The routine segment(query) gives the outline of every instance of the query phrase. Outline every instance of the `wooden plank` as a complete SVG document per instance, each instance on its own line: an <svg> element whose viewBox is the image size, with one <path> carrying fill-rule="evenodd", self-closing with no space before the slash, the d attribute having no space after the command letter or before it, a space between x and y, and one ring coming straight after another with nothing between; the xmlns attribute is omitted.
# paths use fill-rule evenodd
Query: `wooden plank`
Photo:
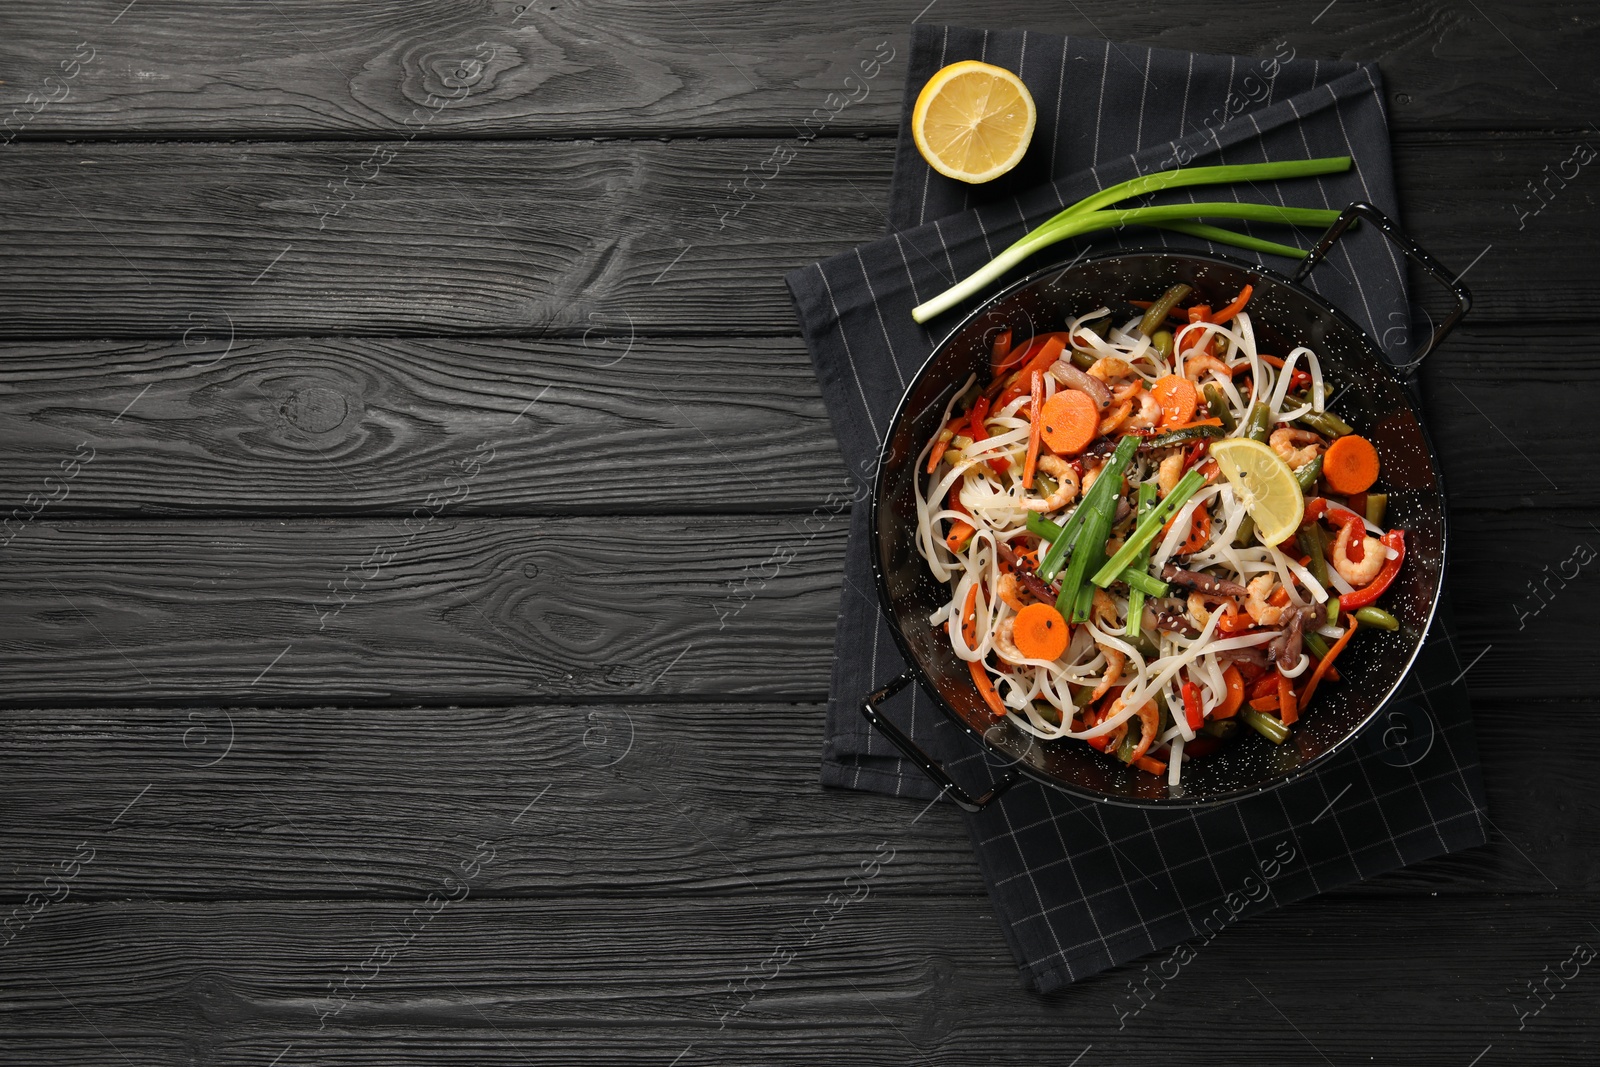
<svg viewBox="0 0 1600 1067"><path fill-rule="evenodd" d="M886 839L898 852L883 894L982 895L984 891L961 819L952 805L830 790L817 785L823 707L715 703L484 709L199 709L25 710L0 713L0 898L2 919L84 842L96 854L71 883L70 900L415 898L427 893L453 853L485 836L507 832L514 841L472 886L479 898L763 897L786 893L827 894L842 876L838 864ZM1596 709L1591 703L1540 707L1541 730L1528 730L1526 715L1492 708L1477 717L1493 828L1489 844L1340 890L1370 898L1590 891L1600 888L1600 798L1587 788L1581 747L1548 745L1548 731L1580 730ZM1067 823L1082 848L1090 848L1100 830L1087 817Z"/></svg>
<svg viewBox="0 0 1600 1067"><path fill-rule="evenodd" d="M845 520L837 514L788 517L453 520L445 510L455 487L431 485L411 518L370 522L264 522L32 523L8 546L0 596L11 608L0 672L0 701L25 704L192 701L204 691L241 704L365 702L446 704L748 693L769 699L814 698L825 689L837 603ZM421 505L437 501L438 518Z"/></svg>
<svg viewBox="0 0 1600 1067"><path fill-rule="evenodd" d="M316 1063L672 1063L989 1063L999 1049L1018 1062L1066 1063L1092 1047L1100 1064L1145 1064L1166 1057L1188 1064L1353 1062L1466 1064L1492 1044L1504 1062L1583 1063L1600 989L1563 966L1578 941L1593 946L1592 895L1518 899L1313 900L1248 919L1191 948L1186 966L1161 953L1148 962L1153 1003L1136 1015L1128 985L1148 975L1134 964L1047 997L1024 995L987 903L966 898L896 898L871 892L897 875L891 862L831 921L802 925L826 902L822 895L794 895L761 901L589 900L525 902L349 903L55 905L11 945L0 988L7 1043L33 1060L72 1064L175 1062L178 1055L217 1064ZM1536 1016L1525 983L1543 976L1569 976ZM832 860L842 877L874 851Z"/></svg>
<svg viewBox="0 0 1600 1067"><path fill-rule="evenodd" d="M329 8L307 0L283 0L265 14L243 0L161 12L107 0L64 10L38 2L11 9L0 62L8 72L0 103L7 110L54 100L21 129L26 137L93 136L395 136L430 94L465 95L427 124L432 136L541 136L589 132L624 134L762 130L778 133L800 124L881 40L896 50L897 59L833 125L838 132L886 132L899 120L911 6L876 0L817 18L808 9L748 2L690 0L663 7L617 2L582 5L464 6L438 2L409 6L403 15L371 0ZM1586 6L1570 0L1515 4L1500 0L1462 9L1430 2L1346 1L1320 14L1261 0L1237 2L1224 20L1195 5L1151 14L1111 0L1090 0L1066 9L1044 11L1018 0L973 1L923 14L923 21L1031 29L1202 51L1267 56L1291 47L1301 56L1381 60L1399 128L1502 128L1553 122L1586 125L1598 85L1593 73L1566 60L1596 45ZM86 66L62 67L78 50L81 41L96 50ZM476 57L488 62L482 71L462 65Z"/></svg>
<svg viewBox="0 0 1600 1067"><path fill-rule="evenodd" d="M225 332L212 343L73 342L7 346L0 351L0 498L16 506L34 491L51 491L53 515L409 513L471 457L481 460L467 492L452 504L453 514L636 513L649 510L738 512L766 509L810 510L847 485L805 346L797 339L670 339L599 336L540 342L316 338L229 343ZM83 443L92 459L63 490L45 483Z"/></svg>
<svg viewBox="0 0 1600 1067"><path fill-rule="evenodd" d="M679 695L815 701L826 699L846 530L843 515L533 519L433 519L411 520L179 522L56 522L41 518L21 529L0 572L0 600L11 606L0 663L0 706L143 704L504 704L592 699L644 701ZM1454 520L1448 585L1456 602L1462 667L1488 646L1495 649L1471 666L1471 689L1489 703L1525 701L1529 677L1539 677L1539 700L1590 699L1593 686L1570 666L1587 656L1587 583L1596 567L1580 547L1600 540L1581 515L1526 511L1465 513Z"/></svg>
<svg viewBox="0 0 1600 1067"><path fill-rule="evenodd" d="M0 267L13 282L0 297L0 337L144 337L176 344L199 337L331 334L522 336L555 328L571 335L696 334L793 335L797 328L782 273L880 235L892 142L821 141L804 150L724 231L713 208L726 183L766 149L752 142L411 144L369 182L358 168L370 149L357 145L13 144L0 160L11 202L0 224ZM1572 152L1571 136L1524 134L1402 137L1395 148L1410 230L1444 262L1470 274L1480 293L1476 322L1580 318L1597 252L1588 237L1600 219L1600 202L1570 187L1518 232L1517 188ZM1569 268L1555 274L1542 269L1554 260ZM329 188L357 175L336 197Z"/></svg>
<svg viewBox="0 0 1600 1067"><path fill-rule="evenodd" d="M493 450L453 515L514 515L830 509L849 486L804 344L797 338L589 338L529 343L515 340L301 339L202 343L197 332L189 342L51 342L0 346L0 502L20 508L30 493L54 493L49 517L407 514L484 444ZM1560 325L1505 328L1468 321L1424 370L1425 408L1455 509L1584 508L1600 489L1600 469L1572 462L1565 438L1540 431L1546 425L1577 425L1588 415L1588 394L1562 385L1600 372L1600 360L1583 333ZM63 489L45 481L92 448L93 460Z"/></svg>

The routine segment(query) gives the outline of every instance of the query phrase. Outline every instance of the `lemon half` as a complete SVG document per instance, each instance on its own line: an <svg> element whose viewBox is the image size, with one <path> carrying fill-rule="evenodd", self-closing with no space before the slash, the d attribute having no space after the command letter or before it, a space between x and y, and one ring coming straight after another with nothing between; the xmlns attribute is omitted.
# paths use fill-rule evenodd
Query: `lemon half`
<svg viewBox="0 0 1600 1067"><path fill-rule="evenodd" d="M974 184L990 181L1013 169L1026 153L1036 124L1036 107L1028 90L1017 74L993 65L971 60L948 65L935 73L920 92L912 112L912 138L922 156L941 175Z"/></svg>
<svg viewBox="0 0 1600 1067"><path fill-rule="evenodd" d="M1295 535L1304 517L1304 496L1292 470L1269 446L1253 439L1237 438L1212 442L1210 452L1255 524L1257 541L1267 545L1278 545Z"/></svg>

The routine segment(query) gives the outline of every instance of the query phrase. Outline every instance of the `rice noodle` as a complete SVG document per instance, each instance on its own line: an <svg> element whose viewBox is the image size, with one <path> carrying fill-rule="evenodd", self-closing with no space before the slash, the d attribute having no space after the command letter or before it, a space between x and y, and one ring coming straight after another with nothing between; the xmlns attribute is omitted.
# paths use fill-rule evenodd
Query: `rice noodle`
<svg viewBox="0 0 1600 1067"><path fill-rule="evenodd" d="M1085 740L1146 728L1138 713L1151 701L1171 712L1171 726L1158 730L1146 752L1167 759L1167 781L1180 784L1186 744L1195 739L1183 697L1186 682L1197 688L1203 720L1229 699L1226 672L1234 663L1273 666L1266 646L1286 632L1281 626L1256 626L1241 635L1221 631L1221 622L1233 616L1226 597L1206 594L1204 616L1186 603L1187 589L1175 586L1160 609L1184 615L1193 636L1147 626L1132 640L1125 625L1131 605L1119 581L1108 589L1113 620L1072 625L1065 650L1054 661L1030 657L1017 648L1013 633L1023 587L1006 574L1016 553L1043 559L1051 544L1028 531L1024 500L1049 496L1049 485L1023 489L1021 475L1031 436L1032 392L1025 390L986 414L981 441L974 441L970 426L954 432L932 474L915 479L916 548L950 598L927 616L930 625L943 628L957 658L984 665L1011 724L1042 741ZM1251 316L1243 311L1227 324L1192 322L1174 330L1174 355L1168 360L1138 329L1138 318L1093 331L1082 327L1110 314L1103 306L1067 321L1068 351L1042 380L1045 397L1071 387L1088 394L1106 411L1113 389L1184 373L1186 361L1218 359L1228 372L1208 364L1196 384L1212 386L1242 436L1254 405L1266 405L1274 423L1325 410L1327 388L1317 354L1305 346L1295 347L1276 368L1258 350ZM1334 640L1345 631L1323 624L1328 596L1351 593L1351 585L1330 566L1326 586L1294 558L1269 545L1234 546L1249 514L1231 484L1218 480L1194 492L1150 546L1150 573L1170 564L1243 586L1265 574L1305 613L1304 628ZM1117 502L1126 508L1138 484L1156 479L1164 451L1146 452L1131 459ZM1089 470L1104 462L1104 449L1074 459L1081 492L1043 517L1056 524L1073 521ZM969 376L945 404L940 426L949 428L957 405L972 395L977 375ZM1196 552L1182 553L1202 509L1210 520L1209 535ZM969 540L954 552L943 533L956 520L973 528ZM1311 378L1310 396L1303 404L1289 399L1294 377L1302 368ZM1071 352L1113 361L1091 376L1071 363ZM1302 678L1311 661L1304 652L1284 677ZM1137 520L1116 524L1109 553ZM934 438L917 455L917 471L925 471ZM971 594L975 618L964 629L962 613ZM1122 691L1090 705L1091 690ZM1112 686L1106 674L1120 660L1120 676ZM1378 535L1383 529L1362 518L1365 530ZM1006 473L993 469L993 460L1005 461ZM1332 513L1351 510L1329 500Z"/></svg>

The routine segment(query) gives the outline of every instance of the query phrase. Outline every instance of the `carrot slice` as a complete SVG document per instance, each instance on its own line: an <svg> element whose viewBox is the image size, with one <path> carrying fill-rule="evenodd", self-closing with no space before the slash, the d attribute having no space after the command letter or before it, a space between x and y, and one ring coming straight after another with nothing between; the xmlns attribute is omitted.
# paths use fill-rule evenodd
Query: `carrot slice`
<svg viewBox="0 0 1600 1067"><path fill-rule="evenodd" d="M1309 703L1320 681L1330 670L1333 662L1347 645L1358 627L1358 623L1354 615L1346 615L1348 628L1329 650L1328 655L1317 664L1300 697L1300 707Z"/></svg>
<svg viewBox="0 0 1600 1067"><path fill-rule="evenodd" d="M1236 666L1231 665L1222 672L1227 689L1222 703L1211 711L1212 719L1225 719L1233 717L1239 711L1244 699L1244 684L1242 676Z"/></svg>
<svg viewBox="0 0 1600 1067"><path fill-rule="evenodd" d="M1369 440L1359 435L1350 434L1336 439L1329 447L1323 458L1323 476L1332 490L1343 495L1365 493L1378 479L1380 463L1376 448Z"/></svg>
<svg viewBox="0 0 1600 1067"><path fill-rule="evenodd" d="M1026 606L1017 614L1014 624L1014 642L1023 655L1032 659L1055 660L1065 651L1070 636L1068 624L1063 616L1051 604L1035 603Z"/></svg>
<svg viewBox="0 0 1600 1067"><path fill-rule="evenodd" d="M999 696L987 669L982 661L969 661L968 665L974 683L985 702L997 718L1006 716L1007 711L1006 706Z"/></svg>
<svg viewBox="0 0 1600 1067"><path fill-rule="evenodd" d="M1151 393L1162 409L1162 427L1177 426L1188 422L1193 418L1198 402L1198 393L1195 385L1186 378L1176 375L1166 375L1156 381L1151 388Z"/></svg>
<svg viewBox="0 0 1600 1067"><path fill-rule="evenodd" d="M1043 424L1042 410L1044 406L1043 389L1043 371L1034 371L1032 375L1029 443L1024 467L1023 482L1024 488L1032 490L1040 450Z"/></svg>
<svg viewBox="0 0 1600 1067"><path fill-rule="evenodd" d="M962 551L975 531L974 527L961 520L952 520L950 529L945 538L946 547L953 553L958 553Z"/></svg>
<svg viewBox="0 0 1600 1067"><path fill-rule="evenodd" d="M1297 721L1298 713L1296 699L1291 680L1280 673L1278 677L1278 694L1280 718L1285 725L1292 725Z"/></svg>
<svg viewBox="0 0 1600 1067"><path fill-rule="evenodd" d="M1248 703L1252 709L1263 712L1276 711L1280 708L1280 698L1275 694L1269 696L1251 699Z"/></svg>
<svg viewBox="0 0 1600 1067"><path fill-rule="evenodd" d="M979 584L975 582L970 588L964 604L961 619L961 625L964 642L970 650L976 643L976 601L979 590Z"/></svg>
<svg viewBox="0 0 1600 1067"><path fill-rule="evenodd" d="M1099 412L1093 400L1085 394L1073 389L1063 389L1044 401L1042 415L1042 434L1044 442L1056 453L1062 455L1076 455L1089 445L1100 432Z"/></svg>

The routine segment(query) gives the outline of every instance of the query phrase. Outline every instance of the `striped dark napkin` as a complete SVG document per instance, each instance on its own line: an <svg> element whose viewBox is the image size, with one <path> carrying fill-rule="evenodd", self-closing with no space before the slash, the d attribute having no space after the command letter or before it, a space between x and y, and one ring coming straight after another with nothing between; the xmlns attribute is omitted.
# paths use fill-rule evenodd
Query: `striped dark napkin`
<svg viewBox="0 0 1600 1067"><path fill-rule="evenodd" d="M1365 199L1397 218L1380 76L1374 65L1299 58L1286 45L1266 57L1212 56L1038 33L914 27L905 100L907 114L919 88L937 68L962 59L982 59L1020 73L1038 105L1039 122L1030 151L1015 173L977 189L942 178L920 160L903 122L891 194L890 236L787 276L843 455L856 478L870 478L881 437L904 388L960 312L920 327L909 310L965 275L1060 208L1113 183L1169 167L1350 154L1357 166L1347 174L1237 190L1229 186L1197 190L1207 200L1236 196L1319 209ZM1084 802L1029 782L966 821L998 916L1027 986L1043 992L1164 948L1177 957L1241 916L1485 841L1482 790L1461 658L1444 608L1402 694L1364 736L1317 773L1262 796L1197 812L1147 811ZM868 506L853 510L822 768L823 784L926 799L938 794L921 772L866 726L858 711L861 699L905 667L877 609L869 563ZM1344 238L1310 283L1402 360L1412 350L1413 318L1402 257L1368 226ZM887 712L973 791L983 791L1002 771L913 685L887 706ZM1210 247L1192 238L1142 230L1077 241L1065 254L1133 246ZM1293 263L1217 248L1286 271ZM1143 1001L1129 996L1117 1011L1135 1012Z"/></svg>

